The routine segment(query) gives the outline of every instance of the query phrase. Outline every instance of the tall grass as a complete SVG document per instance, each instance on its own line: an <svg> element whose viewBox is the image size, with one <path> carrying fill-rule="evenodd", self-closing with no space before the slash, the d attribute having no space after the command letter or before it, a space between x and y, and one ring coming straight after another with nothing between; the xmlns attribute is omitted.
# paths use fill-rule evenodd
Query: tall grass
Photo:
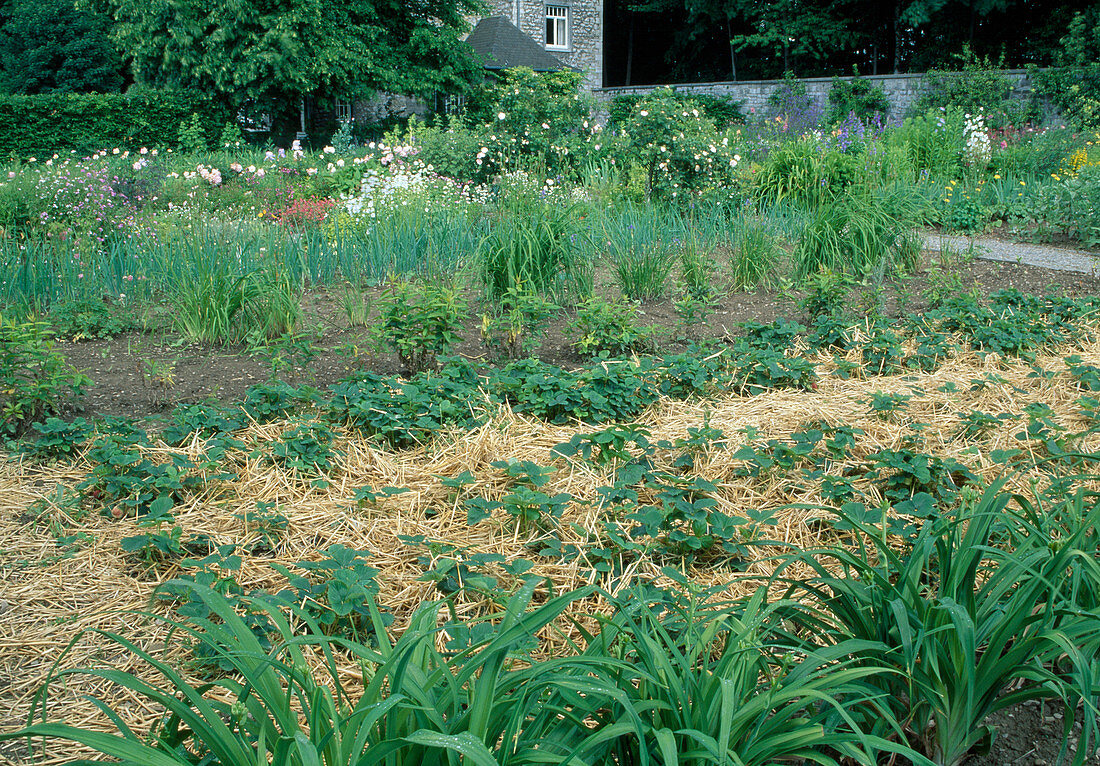
<svg viewBox="0 0 1100 766"><path fill-rule="evenodd" d="M610 260L612 270L622 294L630 300L652 300L660 297L665 293L670 275L677 262L684 235L683 221L672 211L652 205L637 206L630 205L609 213L602 222L600 239Z"/></svg>
<svg viewBox="0 0 1100 766"><path fill-rule="evenodd" d="M505 208L493 223L478 249L480 274L487 293L491 299L499 299L514 289L560 296L570 290L582 292L591 281L585 273L591 265L581 260L573 208L557 209L546 203L522 204L513 209Z"/></svg>
<svg viewBox="0 0 1100 766"><path fill-rule="evenodd" d="M829 271L841 274L875 277L878 282L887 274L914 267L920 250L913 238L912 229L917 217L917 207L914 196L903 185L870 192L851 191L810 211L803 231L794 252L793 265L794 278L801 280L816 272Z"/></svg>

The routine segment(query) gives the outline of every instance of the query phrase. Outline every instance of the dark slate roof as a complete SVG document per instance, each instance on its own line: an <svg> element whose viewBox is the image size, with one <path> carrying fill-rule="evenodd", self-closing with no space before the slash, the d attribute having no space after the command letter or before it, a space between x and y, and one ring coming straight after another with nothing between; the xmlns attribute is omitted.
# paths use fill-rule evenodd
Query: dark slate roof
<svg viewBox="0 0 1100 766"><path fill-rule="evenodd" d="M554 71L570 68L542 47L503 16L492 16L480 20L466 40L483 63L485 69L500 70L523 66L539 72Z"/></svg>

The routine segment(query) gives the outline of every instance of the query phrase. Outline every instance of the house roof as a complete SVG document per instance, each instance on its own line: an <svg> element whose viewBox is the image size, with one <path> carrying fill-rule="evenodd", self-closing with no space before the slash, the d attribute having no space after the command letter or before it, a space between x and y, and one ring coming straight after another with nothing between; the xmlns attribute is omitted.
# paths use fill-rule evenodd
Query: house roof
<svg viewBox="0 0 1100 766"><path fill-rule="evenodd" d="M469 35L466 41L483 62L485 70L502 70L514 67L528 67L537 72L554 71L571 68L549 53L530 37L503 16L492 16L480 20Z"/></svg>

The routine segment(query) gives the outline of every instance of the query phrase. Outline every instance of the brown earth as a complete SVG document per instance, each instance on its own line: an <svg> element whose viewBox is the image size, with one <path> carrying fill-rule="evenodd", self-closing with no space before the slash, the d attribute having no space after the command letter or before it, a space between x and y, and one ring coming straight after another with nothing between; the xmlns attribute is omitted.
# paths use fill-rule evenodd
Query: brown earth
<svg viewBox="0 0 1100 766"><path fill-rule="evenodd" d="M248 387L272 377L271 352L183 342L165 328L146 333L131 332L108 339L83 342L60 341L58 348L72 365L93 380L84 403L84 417L112 415L146 418L169 412L176 404L214 399L225 402L240 400ZM357 368L390 374L401 372L395 356L373 347L366 328L349 325L339 294L318 288L305 294L302 328L316 328L318 333L307 345L311 359L300 359L277 374L292 385L309 384L322 390ZM963 284L977 287L985 295L1002 288L1015 288L1025 293L1077 296L1100 293L1100 277L1003 262L976 260L956 267ZM738 333L738 324L749 320L768 323L782 316L803 320L796 302L804 295L796 291L759 290L724 294L715 312L694 333L701 339L719 339ZM887 284L879 297L882 312L891 317L927 309L927 291L941 287L943 277L924 269L903 281ZM688 346L669 299L644 304L640 323L657 325L662 331L657 345L663 353L673 353ZM571 348L567 328L572 315L566 311L552 323L536 354L543 361L569 367L586 361ZM455 353L467 358L492 362L480 340L480 306L471 298L471 311ZM876 301L872 290L856 286L849 289L849 305L865 311ZM149 382L148 370L168 372L167 385L158 386Z"/></svg>

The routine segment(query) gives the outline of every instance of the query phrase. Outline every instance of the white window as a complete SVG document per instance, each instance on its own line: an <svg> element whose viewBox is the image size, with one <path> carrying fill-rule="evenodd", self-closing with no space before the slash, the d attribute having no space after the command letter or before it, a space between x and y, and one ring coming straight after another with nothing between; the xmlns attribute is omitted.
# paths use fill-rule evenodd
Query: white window
<svg viewBox="0 0 1100 766"><path fill-rule="evenodd" d="M546 17L546 47L556 49L568 49L569 43L568 33L569 11L569 6L545 5Z"/></svg>
<svg viewBox="0 0 1100 766"><path fill-rule="evenodd" d="M335 100L334 104L335 116L338 123L342 124L350 122L352 119L352 105L350 101L340 100Z"/></svg>

